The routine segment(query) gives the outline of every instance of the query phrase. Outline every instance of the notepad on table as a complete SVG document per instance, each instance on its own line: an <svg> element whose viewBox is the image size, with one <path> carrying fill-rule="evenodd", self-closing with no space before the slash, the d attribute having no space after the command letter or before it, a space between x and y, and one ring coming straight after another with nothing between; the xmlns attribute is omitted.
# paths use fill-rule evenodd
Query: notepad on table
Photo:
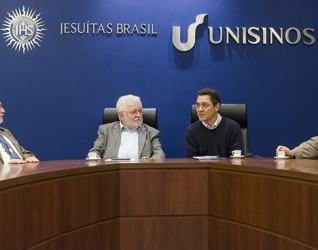
<svg viewBox="0 0 318 250"><path fill-rule="evenodd" d="M132 161L135 159L131 158L113 158L109 159L106 159L106 161Z"/></svg>
<svg viewBox="0 0 318 250"><path fill-rule="evenodd" d="M226 159L226 157L214 156L194 156L193 159L202 160L215 160Z"/></svg>

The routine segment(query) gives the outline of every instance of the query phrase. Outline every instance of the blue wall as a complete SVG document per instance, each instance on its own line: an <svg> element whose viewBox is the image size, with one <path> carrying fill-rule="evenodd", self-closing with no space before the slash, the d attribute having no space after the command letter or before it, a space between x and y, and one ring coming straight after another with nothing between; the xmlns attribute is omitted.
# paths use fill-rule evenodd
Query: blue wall
<svg viewBox="0 0 318 250"><path fill-rule="evenodd" d="M32 0L26 1L15 0L2 2L0 12L1 27L9 13L24 6L40 13L45 26L44 39L30 51L25 53L11 48L4 39L0 38L0 77L1 87L0 98L6 111L2 126L10 129L24 147L33 151L40 160L85 158L97 135L97 129L101 122L103 107L114 107L119 96L126 94L140 95L144 107L157 107L159 111L159 126L163 148L169 158L185 157L185 131L190 121L190 107L196 100L196 91L205 87L214 87L220 91L223 103L246 103L248 108L251 151L266 157L273 157L278 143L293 147L317 134L318 83L317 40L312 46L301 43L290 45L285 40L282 45L276 40L271 44L238 44L233 40L216 45L209 42L208 26L219 27L263 27L284 28L295 27L301 31L305 28L314 28L313 36L317 39L318 16L316 12L318 5L317 0L301 1L243 1L227 0L205 1L201 0L163 1L142 0L134 1L111 0L105 1L100 0L54 1ZM172 45L172 26L181 26L182 40L186 42L186 31L197 15L208 14L204 22L197 30L197 40L194 48L187 52L180 52ZM88 23L113 23L113 34L60 34L60 23ZM115 23L142 24L154 24L156 35L116 34Z"/></svg>

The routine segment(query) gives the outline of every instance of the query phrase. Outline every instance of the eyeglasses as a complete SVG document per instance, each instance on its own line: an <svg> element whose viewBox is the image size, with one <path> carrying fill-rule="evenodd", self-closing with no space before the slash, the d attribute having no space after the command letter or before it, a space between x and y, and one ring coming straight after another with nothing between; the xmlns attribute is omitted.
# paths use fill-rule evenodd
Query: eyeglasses
<svg viewBox="0 0 318 250"><path fill-rule="evenodd" d="M131 112L125 111L124 112L131 114L133 116L137 115L137 113L141 114L142 115L143 114L143 110L141 108L140 110L136 110Z"/></svg>
<svg viewBox="0 0 318 250"><path fill-rule="evenodd" d="M213 104L205 103L201 103L203 104L196 103L195 105L197 110L198 109L201 107L202 109L206 109L212 105Z"/></svg>

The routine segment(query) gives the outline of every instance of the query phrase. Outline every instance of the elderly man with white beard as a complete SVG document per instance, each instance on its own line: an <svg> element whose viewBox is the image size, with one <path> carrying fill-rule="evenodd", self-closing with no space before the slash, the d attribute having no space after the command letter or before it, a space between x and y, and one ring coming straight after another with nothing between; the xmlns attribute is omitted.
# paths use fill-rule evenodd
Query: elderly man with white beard
<svg viewBox="0 0 318 250"><path fill-rule="evenodd" d="M87 158L114 159L161 159L166 158L162 149L160 141L159 142L160 132L156 129L151 127L143 123L142 110L142 104L138 96L130 95L120 96L117 102L116 106L119 118L120 121L110 123L99 126L97 139L95 140L93 148L89 150Z"/></svg>

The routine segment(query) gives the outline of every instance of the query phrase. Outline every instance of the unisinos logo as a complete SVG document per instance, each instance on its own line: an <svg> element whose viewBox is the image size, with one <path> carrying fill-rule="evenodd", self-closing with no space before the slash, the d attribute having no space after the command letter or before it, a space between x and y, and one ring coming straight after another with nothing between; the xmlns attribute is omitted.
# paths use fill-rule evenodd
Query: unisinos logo
<svg viewBox="0 0 318 250"><path fill-rule="evenodd" d="M228 44L232 41L238 44L251 44L255 45L260 44L264 45L268 44L272 44L275 42L282 44L289 44L294 45L298 44L311 45L315 44L315 37L313 36L314 28L304 28L302 31L295 27L290 27L286 29L281 27L277 28L269 27L235 27L235 29L231 29L230 27L218 27L216 32L214 27L208 26L209 32L209 41L213 44L220 44L222 41ZM203 24L204 18L208 16L206 13L197 15L195 23L189 25L187 35L187 42L181 42L181 35L180 26L172 26L172 41L176 49L183 51L189 51L194 47L196 40L196 30L199 25Z"/></svg>
<svg viewBox="0 0 318 250"><path fill-rule="evenodd" d="M181 51L187 51L193 48L195 44L196 40L196 30L198 26L204 22L204 19L207 14L201 14L196 17L196 22L191 24L188 28L188 34L187 41L186 43L182 43L180 39L181 35L180 26L173 26L172 35L173 43L176 48Z"/></svg>
<svg viewBox="0 0 318 250"><path fill-rule="evenodd" d="M5 41L8 43L7 46L11 45L13 49L20 51L21 49L25 54L25 51L29 51L36 48L35 44L40 47L39 43L43 41L42 40L44 35L43 31L45 31L44 24L40 17L41 14L34 14L37 12L29 9L29 7L26 11L24 5L21 11L20 7L18 10L12 11L12 14L8 13L8 17L5 18L3 26L6 28L0 29L4 31L3 34Z"/></svg>

